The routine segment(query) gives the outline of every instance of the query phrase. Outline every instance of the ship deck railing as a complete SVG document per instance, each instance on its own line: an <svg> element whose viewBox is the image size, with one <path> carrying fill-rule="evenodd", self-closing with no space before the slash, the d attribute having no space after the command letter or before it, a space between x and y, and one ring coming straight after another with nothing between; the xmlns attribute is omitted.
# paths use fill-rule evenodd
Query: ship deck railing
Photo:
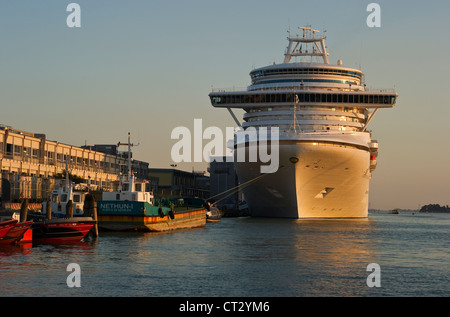
<svg viewBox="0 0 450 317"><path fill-rule="evenodd" d="M287 86L279 86L273 85L273 86L255 89L256 90L248 90L249 87L242 87L220 88L212 88L212 93L222 92L226 93L237 92L250 92L248 93L259 91L315 91L319 90L334 91L363 91L370 92L391 93L395 93L395 88L380 88L364 87L364 90L359 88L363 86L352 86L347 88L337 87L326 87L308 86L302 85L286 87Z"/></svg>

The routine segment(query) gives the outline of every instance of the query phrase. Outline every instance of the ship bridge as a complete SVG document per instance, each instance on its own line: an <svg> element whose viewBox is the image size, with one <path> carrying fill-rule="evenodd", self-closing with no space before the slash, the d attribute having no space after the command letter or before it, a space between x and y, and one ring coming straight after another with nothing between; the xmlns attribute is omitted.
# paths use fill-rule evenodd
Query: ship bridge
<svg viewBox="0 0 450 317"><path fill-rule="evenodd" d="M246 90L229 90L215 89L209 95L212 106L219 108L227 108L238 126L242 127L277 126L282 130L288 130L294 125L299 125L302 131L328 131L332 130L364 132L377 111L381 108L390 108L395 105L398 94L391 89L377 90L366 90L364 75L361 70L343 66L340 59L336 65L331 65L328 58L329 54L325 45L325 36L319 36L319 31L315 30L310 27L300 27L302 35L291 36L290 31L288 38L289 43L284 55L284 62L255 69L250 72L251 84ZM234 107L246 111L242 125L237 119L232 110ZM302 62L297 62L296 58L301 58Z"/></svg>

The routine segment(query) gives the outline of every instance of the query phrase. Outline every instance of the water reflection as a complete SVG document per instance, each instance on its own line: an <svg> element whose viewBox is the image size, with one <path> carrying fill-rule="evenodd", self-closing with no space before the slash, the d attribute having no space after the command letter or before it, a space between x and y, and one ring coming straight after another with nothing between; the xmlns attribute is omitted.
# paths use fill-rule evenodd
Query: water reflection
<svg viewBox="0 0 450 317"><path fill-rule="evenodd" d="M363 295L367 289L366 282L367 274L366 269L368 264L374 262L376 244L373 239L374 222L369 219L360 219L356 220L335 220L319 221L315 220L297 221L300 225L296 235L296 262L307 270L307 274L300 273L303 286L302 294L325 296L323 295Z"/></svg>
<svg viewBox="0 0 450 317"><path fill-rule="evenodd" d="M233 230L234 237L228 241L229 248L224 253L235 262L242 266L240 270L245 271L245 283L254 283L253 292L264 294L267 287L271 288L273 296L342 295L361 295L367 287L366 282L367 275L366 268L368 264L374 262L374 254L375 244L372 238L375 223L369 219L353 220L294 220L272 219L255 219L249 218L241 221L243 226L235 226ZM249 292L237 295L250 296Z"/></svg>
<svg viewBox="0 0 450 317"><path fill-rule="evenodd" d="M0 280L0 295L9 296L241 296L349 296L419 294L448 294L448 269L444 264L449 262L448 247L450 217L433 218L415 217L403 215L378 215L361 220L297 220L242 218L225 218L219 223L208 224L202 229L177 231L161 234L121 233L101 233L98 239L86 241L80 244L59 246L43 245L26 248L0 248L0 264L2 268ZM382 269L382 287L378 289L370 288L366 285L367 267L369 263L379 263ZM69 289L66 284L67 273L66 268L69 263L79 263L82 273L80 289Z"/></svg>

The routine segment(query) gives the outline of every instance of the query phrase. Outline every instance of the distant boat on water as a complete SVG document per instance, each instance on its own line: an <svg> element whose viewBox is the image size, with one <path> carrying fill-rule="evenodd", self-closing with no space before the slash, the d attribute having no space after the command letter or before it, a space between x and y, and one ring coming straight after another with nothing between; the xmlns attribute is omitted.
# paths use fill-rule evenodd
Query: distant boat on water
<svg viewBox="0 0 450 317"><path fill-rule="evenodd" d="M224 213L217 208L218 207L213 206L209 208L206 213L206 221L209 222L220 222L223 214Z"/></svg>

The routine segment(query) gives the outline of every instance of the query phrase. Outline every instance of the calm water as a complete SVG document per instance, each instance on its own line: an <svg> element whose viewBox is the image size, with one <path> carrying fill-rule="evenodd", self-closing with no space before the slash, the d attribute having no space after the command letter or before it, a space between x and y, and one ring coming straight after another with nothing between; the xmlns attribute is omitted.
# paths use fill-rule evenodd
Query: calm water
<svg viewBox="0 0 450 317"><path fill-rule="evenodd" d="M204 229L187 230L161 234L132 234L102 233L98 240L67 246L40 245L31 248L7 247L0 248L0 296L9 296L220 296L283 297L304 296L450 296L450 230L450 214L418 214L404 213L397 215L382 213L371 213L368 220L311 221L240 218L227 218L218 223L208 223ZM66 270L68 263L78 263L81 268L81 288L69 288L65 280L69 274ZM381 287L369 288L365 282L370 272L366 271L368 263L378 263L381 269Z"/></svg>

